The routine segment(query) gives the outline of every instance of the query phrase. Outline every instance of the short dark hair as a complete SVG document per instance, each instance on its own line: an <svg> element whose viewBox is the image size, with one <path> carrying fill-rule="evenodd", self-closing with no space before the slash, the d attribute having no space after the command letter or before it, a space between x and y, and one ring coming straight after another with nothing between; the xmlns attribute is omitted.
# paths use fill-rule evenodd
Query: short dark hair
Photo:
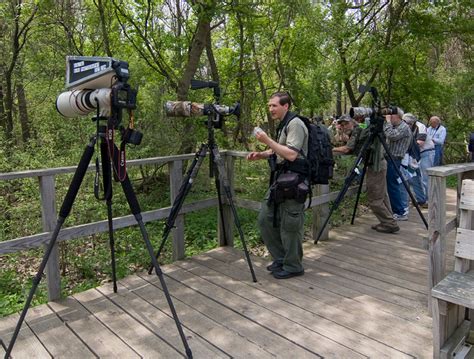
<svg viewBox="0 0 474 359"><path fill-rule="evenodd" d="M283 105L287 104L289 105L288 108L290 108L292 103L291 98L291 97L288 92L284 91L279 91L281 92L276 92L271 95L270 98L278 97L279 99L279 104L283 106Z"/></svg>

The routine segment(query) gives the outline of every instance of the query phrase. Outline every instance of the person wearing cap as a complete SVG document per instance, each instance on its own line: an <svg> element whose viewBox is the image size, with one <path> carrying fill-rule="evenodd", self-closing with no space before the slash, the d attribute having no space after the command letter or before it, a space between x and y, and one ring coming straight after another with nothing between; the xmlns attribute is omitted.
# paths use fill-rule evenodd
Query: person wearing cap
<svg viewBox="0 0 474 359"><path fill-rule="evenodd" d="M432 139L435 145L435 149L434 166L441 166L443 163L443 149L446 138L447 131L445 127L441 123L441 119L437 116L432 116L429 122L430 126L427 132Z"/></svg>
<svg viewBox="0 0 474 359"><path fill-rule="evenodd" d="M393 158L393 162L389 160L387 164L387 190L390 200L392 210L394 214L394 218L399 221L404 221L408 220L408 194L396 169L400 170L402 164L402 160L407 152L412 141L412 133L409 126L402 119L404 113L402 109L397 106L396 112L386 116L386 122L384 125L384 132L388 149Z"/></svg>
<svg viewBox="0 0 474 359"><path fill-rule="evenodd" d="M358 132L358 126L349 115L343 115L336 120L336 124L330 132L332 145L336 147L341 146L347 143L351 137L354 130Z"/></svg>
<svg viewBox="0 0 474 359"><path fill-rule="evenodd" d="M423 207L427 207L428 193L428 176L427 169L434 166L435 146L433 141L429 135L426 126L418 120L416 116L410 113L406 113L403 117L403 120L410 126L417 145L419 146L420 154L419 167L416 171L417 176L411 178L409 182L413 187L418 204ZM422 188L420 189L420 184Z"/></svg>
<svg viewBox="0 0 474 359"><path fill-rule="evenodd" d="M366 159L367 163L366 182L368 202L370 208L380 223L371 226L372 229L382 233L393 233L398 232L400 228L393 216L387 191L386 177L387 171L387 164L384 157L384 150L377 136L373 141L368 150L368 155ZM350 154L357 154L360 150L370 134L371 129L367 127L363 129L358 126L358 130L354 131L352 135L345 145L333 148L333 153ZM361 117L360 121L365 120Z"/></svg>

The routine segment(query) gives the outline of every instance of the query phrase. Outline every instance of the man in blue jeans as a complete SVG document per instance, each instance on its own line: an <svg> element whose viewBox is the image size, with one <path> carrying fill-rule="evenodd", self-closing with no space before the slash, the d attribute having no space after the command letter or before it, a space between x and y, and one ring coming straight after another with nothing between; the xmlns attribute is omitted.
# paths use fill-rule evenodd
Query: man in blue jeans
<svg viewBox="0 0 474 359"><path fill-rule="evenodd" d="M386 122L384 125L384 131L389 151L392 156L394 161L387 160L387 190L390 200L391 207L394 214L394 219L401 221L408 219L408 194L397 171L401 169L401 161L407 152L412 139L412 134L410 128L402 119L404 113L402 109L397 107L395 113L386 116Z"/></svg>

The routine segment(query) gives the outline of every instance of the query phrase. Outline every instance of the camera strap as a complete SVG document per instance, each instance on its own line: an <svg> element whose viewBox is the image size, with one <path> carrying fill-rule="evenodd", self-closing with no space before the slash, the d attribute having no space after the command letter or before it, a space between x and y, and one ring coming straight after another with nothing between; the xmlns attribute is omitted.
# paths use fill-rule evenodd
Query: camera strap
<svg viewBox="0 0 474 359"><path fill-rule="evenodd" d="M125 180L127 174L126 167L126 147L127 141L125 137L123 135L122 140L120 147L118 166L117 170L117 174L119 181L121 181ZM134 125L134 116L133 112L131 109L128 110L129 120L127 131L133 131Z"/></svg>
<svg viewBox="0 0 474 359"><path fill-rule="evenodd" d="M122 141L120 146L119 155L118 168L116 169L118 178L121 183L125 178L127 173L126 172L126 152L125 150L126 146L126 142Z"/></svg>

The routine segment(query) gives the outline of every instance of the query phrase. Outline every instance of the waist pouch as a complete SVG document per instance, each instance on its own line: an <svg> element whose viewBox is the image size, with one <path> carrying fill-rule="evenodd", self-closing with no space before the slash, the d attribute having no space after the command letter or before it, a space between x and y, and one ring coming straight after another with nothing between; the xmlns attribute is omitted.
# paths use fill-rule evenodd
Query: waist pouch
<svg viewBox="0 0 474 359"><path fill-rule="evenodd" d="M293 199L300 203L304 203L309 192L309 187L304 181L303 177L296 173L289 172L280 174L270 188L270 194L269 201L274 203L279 204L283 202L288 199Z"/></svg>

